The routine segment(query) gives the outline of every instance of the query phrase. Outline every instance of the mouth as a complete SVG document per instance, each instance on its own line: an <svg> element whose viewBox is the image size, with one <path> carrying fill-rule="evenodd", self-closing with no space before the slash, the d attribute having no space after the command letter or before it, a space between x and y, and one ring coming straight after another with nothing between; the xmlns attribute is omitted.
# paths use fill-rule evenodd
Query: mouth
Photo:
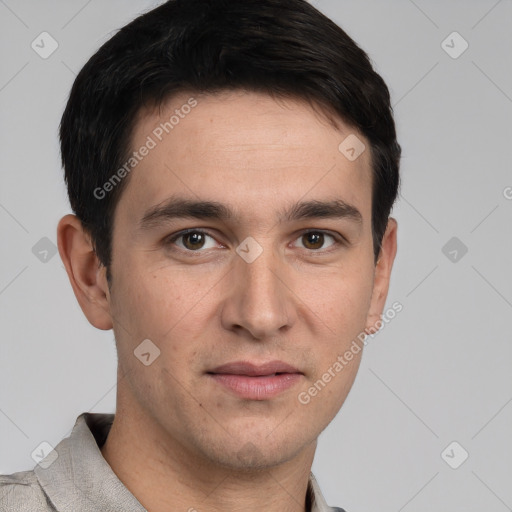
<svg viewBox="0 0 512 512"><path fill-rule="evenodd" d="M272 361L261 364L256 364L244 361L238 361L222 365L206 373L215 382L220 385L225 389L239 397L250 400L268 400L282 393L298 383L304 375L296 368L288 364L281 361Z"/></svg>

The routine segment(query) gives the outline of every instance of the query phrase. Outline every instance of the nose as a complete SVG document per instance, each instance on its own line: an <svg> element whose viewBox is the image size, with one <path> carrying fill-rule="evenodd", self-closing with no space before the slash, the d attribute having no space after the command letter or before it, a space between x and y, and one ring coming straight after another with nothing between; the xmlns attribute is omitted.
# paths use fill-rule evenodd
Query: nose
<svg viewBox="0 0 512 512"><path fill-rule="evenodd" d="M297 317L296 302L290 283L290 277L285 263L268 247L253 261L249 263L242 258L237 256L233 264L234 268L229 277L229 290L222 308L221 321L224 328L233 331L244 333L252 339L262 340L271 338L281 335L295 323Z"/></svg>

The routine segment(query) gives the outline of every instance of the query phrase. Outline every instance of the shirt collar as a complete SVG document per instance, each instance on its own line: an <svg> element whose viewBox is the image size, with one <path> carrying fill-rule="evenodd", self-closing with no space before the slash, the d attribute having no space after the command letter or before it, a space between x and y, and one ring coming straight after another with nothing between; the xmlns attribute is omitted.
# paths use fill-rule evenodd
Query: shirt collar
<svg viewBox="0 0 512 512"><path fill-rule="evenodd" d="M57 510L61 512L89 512L106 509L110 512L146 512L146 510L122 483L102 455L100 448L106 439L114 418L114 414L82 413L77 419L69 437L62 440L55 448L57 457L51 465L38 464L34 470L40 484ZM332 510L326 503L314 476L311 472L307 490L312 512L328 512Z"/></svg>

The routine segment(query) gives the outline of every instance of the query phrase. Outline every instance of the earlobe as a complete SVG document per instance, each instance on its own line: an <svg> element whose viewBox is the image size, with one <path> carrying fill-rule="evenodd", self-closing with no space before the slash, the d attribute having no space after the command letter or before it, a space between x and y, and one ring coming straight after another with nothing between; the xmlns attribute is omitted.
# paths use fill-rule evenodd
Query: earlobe
<svg viewBox="0 0 512 512"><path fill-rule="evenodd" d="M67 272L73 290L82 310L90 323L98 329L107 330L112 329L112 324L107 284L104 268L100 270L100 263L93 248L90 236L83 228L82 224L76 216L70 214L63 217L59 222L57 229L58 250Z"/></svg>
<svg viewBox="0 0 512 512"><path fill-rule="evenodd" d="M397 223L395 219L390 217L382 240L380 253L375 268L374 283L370 307L368 313L365 331L368 334L373 334L378 330L388 293L392 268L397 249Z"/></svg>

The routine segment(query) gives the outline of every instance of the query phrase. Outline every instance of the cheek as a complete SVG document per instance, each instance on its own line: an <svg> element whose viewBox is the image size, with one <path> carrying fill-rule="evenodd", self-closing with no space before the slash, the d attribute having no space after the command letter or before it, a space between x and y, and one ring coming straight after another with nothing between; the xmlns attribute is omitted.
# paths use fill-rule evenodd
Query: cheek
<svg viewBox="0 0 512 512"><path fill-rule="evenodd" d="M180 386L175 383L185 383L188 378L187 371L193 366L197 350L195 343L201 333L201 326L197 319L190 321L196 313L196 308L200 310L198 302L202 295L193 286L188 294L183 292L185 285L177 272L170 272L169 268L158 270L135 270L127 266L123 278L116 281L116 287L113 291L115 323L115 334L117 342L119 360L124 370L130 373L128 380L134 394L138 396L142 402L150 401L156 403L168 393L169 385L177 390L175 399L178 400ZM151 364L146 365L142 355L148 352L150 356L145 360Z"/></svg>
<svg viewBox="0 0 512 512"><path fill-rule="evenodd" d="M195 303L200 299L200 290L189 281L183 282L183 274L169 269L144 269L144 264L137 267L139 268L126 267L126 272L116 285L114 307L116 317L130 326L131 336L153 336L157 339L166 338L182 320L186 320L187 314Z"/></svg>
<svg viewBox="0 0 512 512"><path fill-rule="evenodd" d="M370 272L362 272L360 268L351 270L347 269L327 275L317 277L312 286L302 286L297 295L307 298L305 302L319 322L323 324L329 338L333 340L336 345L348 341L364 329L367 315L370 306L373 284Z"/></svg>
<svg viewBox="0 0 512 512"><path fill-rule="evenodd" d="M124 274L115 291L116 305L114 314L117 320L116 338L118 342L119 356L125 368L135 368L139 372L139 362L134 357L134 352L142 341L148 339L157 347L160 353L154 364L155 368L160 367L167 368L181 381L188 380L187 371L197 366L197 354L199 344L205 351L205 324L210 325L215 317L215 305L212 301L212 295L207 293L218 280L198 278L193 278L182 271L173 269L168 266L146 270L142 264L136 272L132 267ZM160 376L165 382L166 374ZM154 380L156 375L151 371ZM152 366L144 369L153 369Z"/></svg>

